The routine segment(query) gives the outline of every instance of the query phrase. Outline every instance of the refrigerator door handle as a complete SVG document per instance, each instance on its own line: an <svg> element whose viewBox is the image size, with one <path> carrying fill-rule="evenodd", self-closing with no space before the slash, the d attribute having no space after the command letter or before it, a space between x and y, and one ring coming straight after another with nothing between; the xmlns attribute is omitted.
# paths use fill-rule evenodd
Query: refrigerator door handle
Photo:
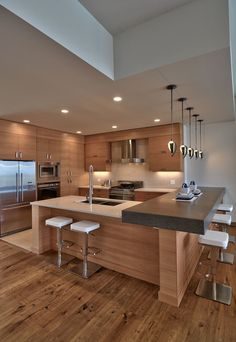
<svg viewBox="0 0 236 342"><path fill-rule="evenodd" d="M23 173L20 174L21 180L20 179L21 183L21 202L25 201L24 200L23 187Z"/></svg>
<svg viewBox="0 0 236 342"><path fill-rule="evenodd" d="M16 201L18 204L19 200L19 196L18 181L18 173L16 173Z"/></svg>

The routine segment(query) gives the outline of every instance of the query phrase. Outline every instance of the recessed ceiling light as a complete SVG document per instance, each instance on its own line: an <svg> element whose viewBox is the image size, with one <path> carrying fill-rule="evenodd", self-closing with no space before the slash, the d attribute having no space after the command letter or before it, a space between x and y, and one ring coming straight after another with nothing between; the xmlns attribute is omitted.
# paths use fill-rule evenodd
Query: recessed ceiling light
<svg viewBox="0 0 236 342"><path fill-rule="evenodd" d="M116 125L113 125L112 128L115 129L119 126Z"/></svg>
<svg viewBox="0 0 236 342"><path fill-rule="evenodd" d="M81 134L83 132L81 131L76 131L77 134Z"/></svg>
<svg viewBox="0 0 236 342"><path fill-rule="evenodd" d="M154 119L154 122L160 122L160 119Z"/></svg>
<svg viewBox="0 0 236 342"><path fill-rule="evenodd" d="M116 97L113 97L113 101L118 102L122 101L122 97L118 96L114 96Z"/></svg>
<svg viewBox="0 0 236 342"><path fill-rule="evenodd" d="M69 110L65 109L61 109L61 113L65 114L69 113Z"/></svg>
<svg viewBox="0 0 236 342"><path fill-rule="evenodd" d="M30 120L23 120L24 123L30 123Z"/></svg>

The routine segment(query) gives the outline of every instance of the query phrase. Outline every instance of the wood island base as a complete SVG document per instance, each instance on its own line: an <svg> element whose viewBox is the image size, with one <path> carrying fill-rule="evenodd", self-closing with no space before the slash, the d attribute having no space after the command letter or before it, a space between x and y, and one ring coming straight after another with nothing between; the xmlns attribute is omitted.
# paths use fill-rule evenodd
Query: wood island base
<svg viewBox="0 0 236 342"><path fill-rule="evenodd" d="M199 260L202 250L197 241L197 235L188 233L149 227L135 224L123 223L120 218L110 217L59 209L50 208L36 205L32 205L32 216L33 242L32 251L37 254L41 254L50 250L56 250L56 232L53 228L45 227L45 219L55 216L65 216L73 218L74 221L85 220L100 222L101 228L89 236L89 246L98 248L102 251L95 256L89 255L89 260L109 269L155 284L160 286L158 300L175 306L179 306ZM65 250L65 253L76 256L81 259L80 247L82 244L82 234L67 230L63 230L63 239L74 242L73 246Z"/></svg>

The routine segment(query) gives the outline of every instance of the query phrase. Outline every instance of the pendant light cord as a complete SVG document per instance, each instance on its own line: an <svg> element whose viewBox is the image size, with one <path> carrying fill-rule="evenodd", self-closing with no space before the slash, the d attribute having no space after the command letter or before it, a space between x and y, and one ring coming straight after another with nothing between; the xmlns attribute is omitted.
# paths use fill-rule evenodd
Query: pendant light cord
<svg viewBox="0 0 236 342"><path fill-rule="evenodd" d="M189 109L189 147L191 147L191 109Z"/></svg>
<svg viewBox="0 0 236 342"><path fill-rule="evenodd" d="M171 140L173 140L173 88L171 88Z"/></svg>

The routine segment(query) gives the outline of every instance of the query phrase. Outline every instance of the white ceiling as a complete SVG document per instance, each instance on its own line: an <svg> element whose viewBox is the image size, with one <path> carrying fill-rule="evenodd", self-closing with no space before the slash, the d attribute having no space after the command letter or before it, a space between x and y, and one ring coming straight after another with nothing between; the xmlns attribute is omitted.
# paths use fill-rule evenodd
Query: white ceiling
<svg viewBox="0 0 236 342"><path fill-rule="evenodd" d="M30 119L31 123L40 126L71 132L80 130L85 134L90 134L111 131L111 126L116 124L120 130L154 125L154 118L161 118L160 124L170 123L170 93L164 88L167 84L175 82L178 86L175 97L184 96L188 97L188 105L193 105L198 112L206 122L214 122L234 120L229 49L225 48L208 54L116 81L111 80L59 45L14 15L6 11L0 11L0 40L1 44L0 55L0 117L20 122L24 119ZM175 102L175 110L174 121L180 121L180 112L179 103ZM122 103L114 103L111 98L115 95L121 95L123 99ZM70 109L69 115L64 115L59 112L64 106Z"/></svg>
<svg viewBox="0 0 236 342"><path fill-rule="evenodd" d="M192 2L194 0L79 0L82 5L87 8L88 11L113 35L124 31L127 29L142 23L185 4Z"/></svg>

